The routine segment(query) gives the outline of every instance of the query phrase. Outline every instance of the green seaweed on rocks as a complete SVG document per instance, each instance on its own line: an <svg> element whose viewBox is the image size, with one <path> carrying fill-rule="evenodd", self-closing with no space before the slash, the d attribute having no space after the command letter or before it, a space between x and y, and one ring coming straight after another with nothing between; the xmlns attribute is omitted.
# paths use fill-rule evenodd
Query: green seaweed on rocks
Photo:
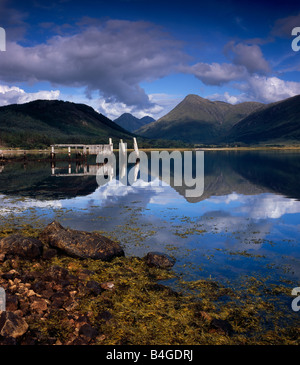
<svg viewBox="0 0 300 365"><path fill-rule="evenodd" d="M288 287L294 283L286 282L268 284L268 278L244 277L239 287L226 286L214 278L191 281L183 281L175 271L148 266L145 258L135 257L118 257L108 262L99 260L72 258L58 252L54 257L31 260L16 258L7 259L0 265L0 286L4 286L9 298L10 309L21 314L30 327L23 337L18 339L18 343L52 344L145 345L208 345L279 344L300 345L299 318L290 310L289 315L284 307L291 299ZM41 231L28 225L13 228L2 224L0 236L4 237L17 232L30 237L38 237ZM174 286L166 286L165 282L174 282ZM55 281L60 275L62 279Z"/></svg>

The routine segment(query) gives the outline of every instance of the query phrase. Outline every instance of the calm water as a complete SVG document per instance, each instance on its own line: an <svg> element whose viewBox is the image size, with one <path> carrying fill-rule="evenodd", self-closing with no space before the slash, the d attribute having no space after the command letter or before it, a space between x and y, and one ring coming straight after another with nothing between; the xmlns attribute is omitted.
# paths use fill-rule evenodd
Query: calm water
<svg viewBox="0 0 300 365"><path fill-rule="evenodd" d="M55 168L41 158L24 164L22 161L6 164L0 174L0 213L2 224L13 223L19 225L28 223L38 227L42 227L54 220L58 220L64 226L81 230L100 231L121 242L127 256L135 255L144 256L147 252L155 250L168 253L177 259L174 269L185 280L197 279L210 277L214 279L237 285L243 276L269 277L270 282L292 280L291 288L300 284L300 153L289 151L251 151L247 152L235 151L218 152L208 151L205 155L205 185L202 197L186 199L183 193L184 189L165 184L155 186L138 180L133 186L115 186L111 182L99 187L95 175L85 175L86 171L94 172L96 159L91 156L87 167L63 161L57 162Z"/></svg>

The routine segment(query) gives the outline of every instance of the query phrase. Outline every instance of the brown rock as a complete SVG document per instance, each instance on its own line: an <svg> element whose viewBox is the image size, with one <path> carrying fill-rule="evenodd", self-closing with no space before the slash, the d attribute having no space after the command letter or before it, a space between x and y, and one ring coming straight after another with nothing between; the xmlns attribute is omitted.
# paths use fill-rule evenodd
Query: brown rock
<svg viewBox="0 0 300 365"><path fill-rule="evenodd" d="M63 306L65 302L69 299L69 295L67 293L59 292L58 293L54 293L51 297L50 302L51 300L51 306L54 308L59 308Z"/></svg>
<svg viewBox="0 0 300 365"><path fill-rule="evenodd" d="M79 329L79 335L81 335L88 340L90 340L94 338L98 335L98 331L94 328L88 323L84 323Z"/></svg>
<svg viewBox="0 0 300 365"><path fill-rule="evenodd" d="M96 296L100 294L103 290L99 283L98 283L95 281L91 280L86 283L86 286L88 293Z"/></svg>
<svg viewBox="0 0 300 365"><path fill-rule="evenodd" d="M38 312L42 312L48 309L48 304L46 300L41 298L37 298L32 304L31 302L31 310L37 311Z"/></svg>
<svg viewBox="0 0 300 365"><path fill-rule="evenodd" d="M28 325L24 319L17 314L13 312L7 311L0 313L0 335L4 337L8 337L17 338L25 334L28 329Z"/></svg>
<svg viewBox="0 0 300 365"><path fill-rule="evenodd" d="M57 265L54 265L49 268L46 273L46 279L58 281L66 279L69 273L68 270Z"/></svg>
<svg viewBox="0 0 300 365"><path fill-rule="evenodd" d="M175 262L176 261L169 256L163 253L155 252L149 252L145 257L147 265L151 267L156 267L164 269L168 269L174 266Z"/></svg>
<svg viewBox="0 0 300 365"><path fill-rule="evenodd" d="M117 256L123 256L124 252L120 246L120 245L105 237L97 233L92 233L70 229L66 229L57 222L54 221L45 228L40 237L43 240L53 247L61 250L72 257L87 258L97 259L105 261L108 261Z"/></svg>
<svg viewBox="0 0 300 365"><path fill-rule="evenodd" d="M7 237L2 238L0 241L0 254L5 254L5 256L9 255L23 257L21 258L35 259L40 257L42 253L43 244L40 240L33 238L15 234Z"/></svg>
<svg viewBox="0 0 300 365"><path fill-rule="evenodd" d="M113 290L115 286L116 285L112 282L104 282L100 284L102 289L107 290Z"/></svg>

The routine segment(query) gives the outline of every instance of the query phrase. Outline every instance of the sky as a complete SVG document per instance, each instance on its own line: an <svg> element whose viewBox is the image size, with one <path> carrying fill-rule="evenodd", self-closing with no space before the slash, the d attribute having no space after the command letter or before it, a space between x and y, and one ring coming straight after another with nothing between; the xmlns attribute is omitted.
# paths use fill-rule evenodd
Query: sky
<svg viewBox="0 0 300 365"><path fill-rule="evenodd" d="M270 103L300 94L300 51L292 50L292 41L297 42L296 36L292 34L292 29L300 26L300 5L295 1L245 1L225 0L221 1L161 0L49 0L45 1L37 0L18 1L14 0L0 0L0 25L6 32L6 51L0 51L0 106L27 102L38 99L56 99L87 104L113 120L126 111L140 118L148 114L158 120L178 104L187 94L195 94L211 100L219 100L234 104L247 101Z"/></svg>

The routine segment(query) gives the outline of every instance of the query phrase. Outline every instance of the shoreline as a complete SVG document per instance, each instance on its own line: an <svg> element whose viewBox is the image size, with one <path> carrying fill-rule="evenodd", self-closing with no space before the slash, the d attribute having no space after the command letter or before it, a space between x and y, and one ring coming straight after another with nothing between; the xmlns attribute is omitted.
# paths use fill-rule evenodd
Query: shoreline
<svg viewBox="0 0 300 365"><path fill-rule="evenodd" d="M46 230L27 228L16 230L7 228L0 231L0 247L2 251L0 274L0 286L5 289L7 296L6 312L1 312L0 344L11 345L179 345L299 345L300 331L298 324L278 326L284 316L274 305L274 301L278 300L278 294L288 297L288 292L283 286L267 287L255 278L249 278L245 289L226 287L214 279L204 279L181 283L183 290L174 290L160 282L177 277L172 268L149 265L146 257L132 257L120 256L108 261L72 257L65 253L55 249L41 238ZM42 240L43 250L41 256L29 259L16 254L3 255L3 239L9 238L16 233L31 240ZM269 300L263 299L262 294L267 288ZM5 321L14 324L3 331Z"/></svg>
<svg viewBox="0 0 300 365"><path fill-rule="evenodd" d="M284 151L289 150L293 150L297 151L300 150L300 146L257 146L255 147L206 147L200 148L196 147L192 148L139 148L140 151L150 152L153 151L191 151L189 150L196 151L246 151L269 150L282 150ZM30 150L24 149L17 149L19 148L11 149L5 149L0 147L0 157L1 159L1 154L6 155L12 155L43 154L47 155L51 153L50 149L48 150L28 149ZM68 153L67 149L61 149L59 153ZM129 152L134 151L133 149L128 148L127 151ZM114 149L114 152L118 152L118 149Z"/></svg>

